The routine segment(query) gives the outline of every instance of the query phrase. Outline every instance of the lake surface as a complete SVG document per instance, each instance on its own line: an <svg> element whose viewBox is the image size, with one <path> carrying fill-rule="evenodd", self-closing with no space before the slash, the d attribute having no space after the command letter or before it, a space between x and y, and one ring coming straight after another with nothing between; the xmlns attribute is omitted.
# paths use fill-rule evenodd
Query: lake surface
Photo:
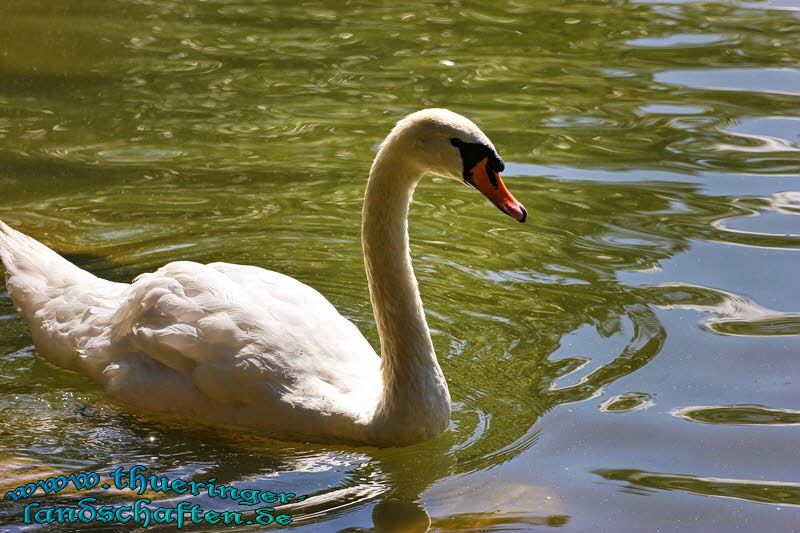
<svg viewBox="0 0 800 533"><path fill-rule="evenodd" d="M800 531L800 9L793 0L695 2L663 1L350 2L111 0L5 0L0 12L0 217L99 276L122 282L174 260L243 262L286 273L318 289L378 347L358 239L365 178L378 144L398 118L423 107L446 107L470 117L488 134L507 163L506 184L531 214L524 226L503 215L472 189L428 177L417 190L410 220L413 259L436 349L455 403L449 431L424 444L397 449L292 443L145 415L108 400L96 385L37 356L25 325L0 284L0 483L3 491L49 476L143 465L160 476L307 495L306 501L281 508L294 517L294 531L425 531L526 531L559 527L565 531ZM129 491L66 492L0 504L0 530L18 531L26 502L73 505L87 495L118 506L139 497ZM199 495L189 500L208 510L244 510L236 501ZM124 532L128 525L91 523L81 528ZM174 507L182 498L150 491L148 497Z"/></svg>

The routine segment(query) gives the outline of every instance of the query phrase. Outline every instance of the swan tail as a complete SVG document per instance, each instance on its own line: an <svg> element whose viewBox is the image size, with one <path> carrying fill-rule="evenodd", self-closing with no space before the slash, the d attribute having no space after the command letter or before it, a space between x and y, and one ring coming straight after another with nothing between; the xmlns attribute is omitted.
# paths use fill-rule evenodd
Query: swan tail
<svg viewBox="0 0 800 533"><path fill-rule="evenodd" d="M101 317L110 316L113 297L123 285L103 280L77 267L46 246L0 221L0 258L5 268L6 286L18 311L28 324L36 347L40 354L58 365L77 370L87 341L102 332Z"/></svg>
<svg viewBox="0 0 800 533"><path fill-rule="evenodd" d="M67 287L98 278L80 269L43 244L0 221L0 258L5 266L7 286L17 306L22 307L21 313L27 307L39 308Z"/></svg>

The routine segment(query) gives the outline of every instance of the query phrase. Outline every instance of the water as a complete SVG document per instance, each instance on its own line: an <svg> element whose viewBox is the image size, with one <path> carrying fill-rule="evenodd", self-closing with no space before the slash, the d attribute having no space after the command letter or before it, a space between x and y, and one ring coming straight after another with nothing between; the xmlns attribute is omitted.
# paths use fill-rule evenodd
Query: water
<svg viewBox="0 0 800 533"><path fill-rule="evenodd" d="M0 216L98 275L121 282L173 260L240 262L284 272L319 289L377 345L362 267L358 228L366 174L378 143L397 119L421 107L444 106L471 117L491 137L507 164L506 183L531 214L524 226L499 213L471 189L428 178L417 191L410 221L413 258L436 348L455 402L451 428L433 441L399 450L293 443L150 417L109 401L87 380L36 357L29 334L3 288L0 293L0 466L2 491L51 475L141 464L161 476L308 495L307 501L287 507L298 531L416 531L506 531L559 527L568 531L800 531L798 296L800 129L800 12L794 2L598 2L337 2L10 0L0 10ZM14 532L23 520L23 504L5 500L0 507L0 526ZM243 510L235 501L198 496L190 500L209 510ZM136 499L129 491L87 493L113 505ZM85 491L27 500L74 505ZM147 496L173 507L180 498L152 492Z"/></svg>

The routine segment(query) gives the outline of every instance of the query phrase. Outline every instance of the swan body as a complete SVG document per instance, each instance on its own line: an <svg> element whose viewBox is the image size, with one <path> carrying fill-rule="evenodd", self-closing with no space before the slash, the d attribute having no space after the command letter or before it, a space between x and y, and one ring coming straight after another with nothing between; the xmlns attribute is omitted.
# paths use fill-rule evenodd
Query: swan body
<svg viewBox="0 0 800 533"><path fill-rule="evenodd" d="M380 358L354 325L344 317L316 290L290 277L260 268L219 262L206 265L185 261L171 263L128 284L105 281L71 264L46 246L0 222L0 257L6 268L6 283L17 308L29 326L37 351L55 364L84 374L105 388L108 396L141 409L195 418L215 424L250 428L283 438L328 439L387 445L407 444L432 437L445 429L450 417L450 395L434 352L408 251L407 214L414 187L426 171L464 181L481 191L503 211L523 222L527 212L507 191L498 176L503 164L490 141L470 120L448 111L435 109L414 113L399 122L381 146L372 167L365 196L362 231L366 271L381 344Z"/></svg>

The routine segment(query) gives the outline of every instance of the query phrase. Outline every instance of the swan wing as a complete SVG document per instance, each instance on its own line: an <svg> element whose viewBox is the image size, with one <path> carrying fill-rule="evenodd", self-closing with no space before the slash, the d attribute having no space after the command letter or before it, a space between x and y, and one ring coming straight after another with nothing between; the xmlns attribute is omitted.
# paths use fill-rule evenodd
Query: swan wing
<svg viewBox="0 0 800 533"><path fill-rule="evenodd" d="M153 273L139 276L129 288L109 326L107 338L88 357L104 365L108 392L131 403L148 403L145 407L183 412L192 411L204 417L242 425L260 425L257 418L269 413L272 424L302 413L308 424L320 422L308 418L312 412L315 419L342 416L353 418L369 416L359 411L366 405L374 405L380 388L380 359L355 326L345 318L316 290L290 277L255 267L218 263L203 265L191 262L173 262ZM149 390L150 398L142 397L142 388L156 383L162 391Z"/></svg>

